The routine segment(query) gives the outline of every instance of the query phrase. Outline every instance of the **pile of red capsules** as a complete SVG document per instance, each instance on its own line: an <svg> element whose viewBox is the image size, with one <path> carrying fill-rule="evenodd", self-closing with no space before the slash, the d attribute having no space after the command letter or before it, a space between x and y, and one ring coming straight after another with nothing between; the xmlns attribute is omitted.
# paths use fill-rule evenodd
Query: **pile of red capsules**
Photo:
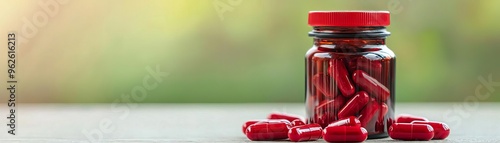
<svg viewBox="0 0 500 143"><path fill-rule="evenodd" d="M328 142L362 142L366 140L368 136L366 129L362 127L359 119L354 116L350 116L346 118L338 120L330 124L323 129L320 125L315 123L306 125L302 117L296 115L280 113L271 113L266 119L260 120L250 120L243 124L243 133L246 134L247 138L253 141L264 141L288 139L293 142L308 141L313 141L322 138ZM420 117L407 114L402 114L395 118L397 119L389 126L388 133L392 139L401 140L409 140L407 141L418 140L427 141L433 139L437 140L444 139L449 135L450 131L449 127L443 122L430 121L424 117Z"/></svg>

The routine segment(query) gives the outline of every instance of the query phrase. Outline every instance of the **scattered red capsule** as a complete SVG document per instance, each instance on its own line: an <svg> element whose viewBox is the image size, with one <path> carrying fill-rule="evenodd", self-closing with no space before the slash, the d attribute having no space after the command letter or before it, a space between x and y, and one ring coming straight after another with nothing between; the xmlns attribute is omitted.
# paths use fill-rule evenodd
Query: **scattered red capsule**
<svg viewBox="0 0 500 143"><path fill-rule="evenodd" d="M370 98L366 92L362 91L360 91L346 103L346 105L340 110L338 114L338 118L346 118L350 116L353 116L361 110L368 102Z"/></svg>
<svg viewBox="0 0 500 143"><path fill-rule="evenodd" d="M318 91L319 91L324 95L328 97L335 97L336 93L335 92L335 88L337 87L331 87L336 85L332 85L330 78L328 75L320 73L317 74L312 77L312 82Z"/></svg>
<svg viewBox="0 0 500 143"><path fill-rule="evenodd" d="M303 121L300 119L296 119L291 122L292 126L295 126L293 127L298 126L305 125L304 121Z"/></svg>
<svg viewBox="0 0 500 143"><path fill-rule="evenodd" d="M394 122L399 123L410 123L414 121L430 121L427 118L423 117L416 116L408 114L401 114L397 116L395 120L397 120Z"/></svg>
<svg viewBox="0 0 500 143"><path fill-rule="evenodd" d="M266 121L273 120L287 123L287 125L289 121L284 119L261 119L259 120L249 120L243 124L242 129L244 134L246 134L246 131L247 127L256 123Z"/></svg>
<svg viewBox="0 0 500 143"><path fill-rule="evenodd" d="M450 129L447 124L441 122L429 121L414 121L410 123L413 124L426 124L432 126L432 127L434 130L434 135L433 139L443 139L447 138L450 133Z"/></svg>
<svg viewBox="0 0 500 143"><path fill-rule="evenodd" d="M296 119L298 119L302 120L304 118L297 115L282 113L270 113L272 114L268 115L267 119L283 119L287 120L291 122Z"/></svg>
<svg viewBox="0 0 500 143"><path fill-rule="evenodd" d="M380 100L385 101L390 97L390 91L381 83L374 78L370 76L365 72L361 70L355 70L352 77L354 82L368 92L375 95L373 95L373 96Z"/></svg>
<svg viewBox="0 0 500 143"><path fill-rule="evenodd" d="M333 126L331 127L326 127L323 131L323 139L328 142L362 142L366 140L368 136L367 130L365 128L358 126Z"/></svg>
<svg viewBox="0 0 500 143"><path fill-rule="evenodd" d="M289 140L295 142L306 141L313 141L318 139L321 138L322 134L322 129L320 125L318 124L307 124L309 125L305 125L293 127L289 130L288 135Z"/></svg>
<svg viewBox="0 0 500 143"><path fill-rule="evenodd" d="M277 120L270 120L266 121L258 122L254 124L247 127L246 134L247 138L254 141L255 141L276 140L289 138L288 137L288 131L291 127L291 123L289 121Z"/></svg>
<svg viewBox="0 0 500 143"><path fill-rule="evenodd" d="M432 139L434 135L434 129L429 125L425 124L421 124L401 123L394 123L388 130L389 136L394 139L401 140L420 140L427 141Z"/></svg>
<svg viewBox="0 0 500 143"><path fill-rule="evenodd" d="M379 110L380 106L375 99L371 98L371 100L361 112L360 115L359 120L361 121L361 125L362 127L366 127L366 126L372 119L377 112Z"/></svg>
<svg viewBox="0 0 500 143"><path fill-rule="evenodd" d="M330 75L333 75L335 82L337 86L341 92L343 96L350 98L355 92L355 89L351 81L350 76L344 64L342 59L333 59L331 60L330 61L330 69L328 70Z"/></svg>
<svg viewBox="0 0 500 143"><path fill-rule="evenodd" d="M359 120L354 116L349 116L349 117L342 119L336 121L328 125L327 127L342 126L359 126L361 125L360 120Z"/></svg>
<svg viewBox="0 0 500 143"><path fill-rule="evenodd" d="M261 121L265 121L263 120L248 120L250 121L245 122L242 127L242 130L245 135L246 133L246 131L247 127Z"/></svg>

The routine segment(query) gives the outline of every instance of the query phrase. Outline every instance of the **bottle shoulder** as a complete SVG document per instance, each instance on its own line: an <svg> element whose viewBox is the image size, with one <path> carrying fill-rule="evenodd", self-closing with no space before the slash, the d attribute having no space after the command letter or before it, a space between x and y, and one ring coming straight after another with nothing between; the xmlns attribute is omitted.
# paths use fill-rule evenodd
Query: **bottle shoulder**
<svg viewBox="0 0 500 143"><path fill-rule="evenodd" d="M317 46L315 45L314 45L306 52L305 56L306 58L309 57L315 53L322 52L320 51L319 51Z"/></svg>
<svg viewBox="0 0 500 143"><path fill-rule="evenodd" d="M344 56L355 55L372 57L374 59L392 59L396 57L395 53L385 45L366 45L362 47L360 47L354 50L350 50L336 49L334 48L339 48L334 45L330 47L319 47L315 45L314 45L307 51L305 56L306 58L319 57L324 57L325 55L336 56Z"/></svg>

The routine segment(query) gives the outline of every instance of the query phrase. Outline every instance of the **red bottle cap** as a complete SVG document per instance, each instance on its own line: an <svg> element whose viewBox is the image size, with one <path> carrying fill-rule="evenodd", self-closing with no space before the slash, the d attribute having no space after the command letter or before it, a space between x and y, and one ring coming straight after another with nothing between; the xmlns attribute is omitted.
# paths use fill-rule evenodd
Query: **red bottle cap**
<svg viewBox="0 0 500 143"><path fill-rule="evenodd" d="M310 11L309 14L308 24L311 26L347 26L345 27L354 26L386 26L390 25L390 15L389 11Z"/></svg>

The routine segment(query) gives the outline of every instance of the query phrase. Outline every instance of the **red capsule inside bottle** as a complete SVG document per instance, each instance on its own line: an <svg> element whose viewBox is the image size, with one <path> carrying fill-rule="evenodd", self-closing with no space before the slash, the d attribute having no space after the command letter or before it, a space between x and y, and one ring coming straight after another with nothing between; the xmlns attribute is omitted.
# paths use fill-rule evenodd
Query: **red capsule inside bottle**
<svg viewBox="0 0 500 143"><path fill-rule="evenodd" d="M326 127L323 131L323 139L328 142L362 142L366 140L368 136L366 129L360 126L333 126L329 127Z"/></svg>
<svg viewBox="0 0 500 143"><path fill-rule="evenodd" d="M383 103L381 103L380 106L379 115L377 120L375 124L375 132L383 132L384 130L384 121L385 115L386 115L388 111L388 107L387 104ZM393 119L390 119L387 121L391 120ZM390 125L387 126L390 127Z"/></svg>
<svg viewBox="0 0 500 143"><path fill-rule="evenodd" d="M349 69L351 73L355 71L356 70L362 70L367 73L378 81L384 84L385 83L388 81L384 79L385 77L382 72L382 62L377 60L370 60L372 59L376 59L378 55L374 54L368 54L366 55L354 58L353 59L349 61L348 66L349 64Z"/></svg>
<svg viewBox="0 0 500 143"><path fill-rule="evenodd" d="M388 132L390 137L394 139L401 140L420 140L425 141L430 140L433 138L434 134L434 129L429 125L425 124L421 124L401 123L395 123L389 128Z"/></svg>
<svg viewBox="0 0 500 143"><path fill-rule="evenodd" d="M388 118L388 121L387 119L386 126L388 130L390 127L391 126L393 126L391 125L395 123L395 120L391 118Z"/></svg>
<svg viewBox="0 0 500 143"><path fill-rule="evenodd" d="M328 63L330 59L329 57L312 57L312 59L316 62L312 63L314 65L315 71L319 71L318 72L322 71L326 71L325 69L326 65L325 67L324 64L328 64Z"/></svg>
<svg viewBox="0 0 500 143"><path fill-rule="evenodd" d="M291 122L292 126L295 126L293 127L298 126L305 125L304 121L303 121L300 119L296 119Z"/></svg>
<svg viewBox="0 0 500 143"><path fill-rule="evenodd" d="M366 126L372 119L375 115L375 114L379 114L378 113L380 106L375 99L372 98L371 100L365 107L361 112L359 117L360 123L361 121L361 126L365 127L366 129Z"/></svg>
<svg viewBox="0 0 500 143"><path fill-rule="evenodd" d="M359 120L354 116L349 116L349 117L342 119L336 121L328 125L327 127L340 126L359 126L361 125L360 120Z"/></svg>
<svg viewBox="0 0 500 143"><path fill-rule="evenodd" d="M433 139L435 139L439 140L444 139L448 137L450 133L450 129L448 125L444 123L440 122L430 121L414 121L410 123L413 124L426 124L432 126L432 127L434 130L434 135Z"/></svg>
<svg viewBox="0 0 500 143"><path fill-rule="evenodd" d="M338 114L338 118L346 118L350 116L355 116L368 102L370 98L368 94L366 92L362 91L360 91L346 103L344 107L340 110Z"/></svg>
<svg viewBox="0 0 500 143"><path fill-rule="evenodd" d="M335 97L337 93L334 91L336 91L334 86L336 86L336 85L332 83L330 77L326 74L319 73L315 75L312 80L318 92L319 91L324 95L330 98L331 98Z"/></svg>
<svg viewBox="0 0 500 143"><path fill-rule="evenodd" d="M270 120L266 121L261 121L247 127L246 131L246 135L248 139L255 141L276 140L284 139L288 138L288 131L292 126L290 122L286 120Z"/></svg>
<svg viewBox="0 0 500 143"><path fill-rule="evenodd" d="M343 59L333 59L330 61L330 65L329 74L332 75L333 75L335 82L340 91L341 91L342 95L348 98L349 98L354 94L355 90L350 78L350 75L347 70L344 64Z"/></svg>
<svg viewBox="0 0 500 143"><path fill-rule="evenodd" d="M352 77L353 77L354 82L368 92L372 94L378 99L382 100L383 101L387 100L390 95L390 91L381 83L374 78L370 76L365 72L361 70L355 70Z"/></svg>
<svg viewBox="0 0 500 143"><path fill-rule="evenodd" d="M428 119L424 117L416 116L408 114L401 114L397 116L395 120L397 120L394 122L399 123L410 123L414 121L429 121Z"/></svg>
<svg viewBox="0 0 500 143"><path fill-rule="evenodd" d="M345 102L345 98L342 96L337 96L332 100L326 101L320 104L316 107L317 112L322 112L335 111L335 112L339 110L344 104Z"/></svg>
<svg viewBox="0 0 500 143"><path fill-rule="evenodd" d="M315 109L315 114L321 116L320 118L316 118L315 123L318 123L323 127L327 126L330 123L336 120L337 118L337 114L342 106L345 104L345 98L342 96L337 96L332 100L327 100L322 103L319 104Z"/></svg>
<svg viewBox="0 0 500 143"><path fill-rule="evenodd" d="M270 116L269 114L267 118L270 119L283 119L287 120L291 122L294 120L298 119L302 120L304 118L302 117L297 115L284 113L279 113L275 112L277 113L271 113Z"/></svg>
<svg viewBox="0 0 500 143"><path fill-rule="evenodd" d="M379 122L383 122L384 117L387 113L388 112L388 108L387 104L383 103L380 104L381 110L379 110L379 116L377 120Z"/></svg>
<svg viewBox="0 0 500 143"><path fill-rule="evenodd" d="M317 140L322 137L322 127L318 124L307 124L309 125L304 125L292 127L289 131L288 134L288 138L291 139L289 140L294 142L307 141L312 141Z"/></svg>

